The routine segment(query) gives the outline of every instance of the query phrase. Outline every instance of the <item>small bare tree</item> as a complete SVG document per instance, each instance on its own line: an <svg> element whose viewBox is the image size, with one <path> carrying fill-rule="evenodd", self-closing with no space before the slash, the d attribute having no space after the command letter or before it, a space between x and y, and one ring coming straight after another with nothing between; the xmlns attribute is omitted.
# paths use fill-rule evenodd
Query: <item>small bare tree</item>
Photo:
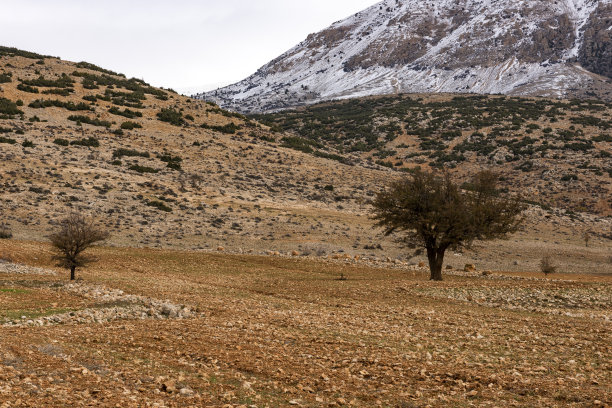
<svg viewBox="0 0 612 408"><path fill-rule="evenodd" d="M540 268L542 272L546 275L554 273L557 271L557 267L554 263L550 255L545 255L542 259L540 263Z"/></svg>
<svg viewBox="0 0 612 408"><path fill-rule="evenodd" d="M585 231L583 234L583 239L585 243L585 247L589 247L589 243L591 239L591 236L590 231Z"/></svg>
<svg viewBox="0 0 612 408"><path fill-rule="evenodd" d="M61 221L59 229L49 237L51 243L56 251L54 258L58 261L60 266L70 269L70 280L75 280L75 271L77 267L83 266L95 260L95 258L83 255L83 251L95 244L108 238L109 234L94 224L93 220L88 219L78 214L71 214L65 219Z"/></svg>

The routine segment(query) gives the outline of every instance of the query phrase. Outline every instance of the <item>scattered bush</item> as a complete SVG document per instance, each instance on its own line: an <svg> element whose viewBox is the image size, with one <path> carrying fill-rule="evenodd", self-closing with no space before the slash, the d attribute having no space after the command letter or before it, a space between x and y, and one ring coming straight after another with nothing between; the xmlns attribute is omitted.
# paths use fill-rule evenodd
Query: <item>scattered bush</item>
<svg viewBox="0 0 612 408"><path fill-rule="evenodd" d="M551 256L549 255L545 255L540 262L540 270L546 275L554 273L557 271L557 267L552 260Z"/></svg>
<svg viewBox="0 0 612 408"><path fill-rule="evenodd" d="M119 159L125 156L130 157L140 157L149 158L150 156L148 152L140 152L136 150L121 148L122 149L118 149L113 152L113 157Z"/></svg>
<svg viewBox="0 0 612 408"><path fill-rule="evenodd" d="M136 128L142 128L142 127L139 123L130 121L126 121L121 124L120 128L124 130L132 130Z"/></svg>
<svg viewBox="0 0 612 408"><path fill-rule="evenodd" d="M0 119L8 119L14 115L23 114L23 111L19 110L16 103L8 99L0 97Z"/></svg>
<svg viewBox="0 0 612 408"><path fill-rule="evenodd" d="M165 212L172 212L172 208L168 206L164 203L160 201L149 201L148 203L147 201L147 206L153 207Z"/></svg>
<svg viewBox="0 0 612 408"><path fill-rule="evenodd" d="M125 74L117 73L113 71L105 69L93 64L86 62L80 62L76 64L76 68L80 68L87 69L97 71L102 73L110 75L119 76L125 78Z"/></svg>
<svg viewBox="0 0 612 408"><path fill-rule="evenodd" d="M13 234L8 225L4 224L0 224L0 239L8 239L12 238Z"/></svg>
<svg viewBox="0 0 612 408"><path fill-rule="evenodd" d="M137 111L133 111L127 108L122 111L118 108L116 107L112 107L109 109L109 113L125 117L131 119L138 117L143 117L142 113Z"/></svg>
<svg viewBox="0 0 612 408"><path fill-rule="evenodd" d="M21 83L17 85L17 89L24 92L33 93L39 93L39 92L38 88L37 88L27 85Z"/></svg>
<svg viewBox="0 0 612 408"><path fill-rule="evenodd" d="M51 56L47 56L31 52L22 50L12 47L0 46L0 56L19 56L30 59L34 59L39 60L47 58L56 58Z"/></svg>
<svg viewBox="0 0 612 408"><path fill-rule="evenodd" d="M157 115L158 119L176 126L181 126L185 124L185 121L182 115L182 113L170 108L166 109L162 109Z"/></svg>
<svg viewBox="0 0 612 408"><path fill-rule="evenodd" d="M61 146L68 146L70 144L68 140L60 138L56 138L53 142L55 144Z"/></svg>
<svg viewBox="0 0 612 408"><path fill-rule="evenodd" d="M70 145L84 146L87 147L99 147L100 145L99 140L94 137L89 137L89 138L72 141L71 140Z"/></svg>
<svg viewBox="0 0 612 408"><path fill-rule="evenodd" d="M160 170L149 167L138 165L133 165L129 167L129 170L135 171L139 173L152 173L152 174L160 172L158 171Z"/></svg>
<svg viewBox="0 0 612 408"><path fill-rule="evenodd" d="M103 127L110 128L111 124L110 122L101 120L95 118L91 118L87 116L81 115L72 115L68 117L68 120L76 122L79 124L85 123L90 125Z"/></svg>
<svg viewBox="0 0 612 408"><path fill-rule="evenodd" d="M66 109L70 111L89 111L93 110L90 105L86 104L82 102L75 104L72 102L65 102L58 100L50 100L36 99L27 106L36 109L51 107L58 107Z"/></svg>
<svg viewBox="0 0 612 408"><path fill-rule="evenodd" d="M12 82L12 73L1 73L0 76L0 84L3 83L8 83Z"/></svg>
<svg viewBox="0 0 612 408"><path fill-rule="evenodd" d="M32 141L25 139L22 143L22 147L27 148L31 148L35 146L35 145Z"/></svg>
<svg viewBox="0 0 612 408"><path fill-rule="evenodd" d="M9 144L16 144L16 140L9 138L7 138L0 136L0 143Z"/></svg>
<svg viewBox="0 0 612 408"><path fill-rule="evenodd" d="M237 130L241 127L237 125L232 122L230 123L222 126L216 125L209 125L205 123L201 125L201 128L208 129L222 133L227 134L235 134Z"/></svg>

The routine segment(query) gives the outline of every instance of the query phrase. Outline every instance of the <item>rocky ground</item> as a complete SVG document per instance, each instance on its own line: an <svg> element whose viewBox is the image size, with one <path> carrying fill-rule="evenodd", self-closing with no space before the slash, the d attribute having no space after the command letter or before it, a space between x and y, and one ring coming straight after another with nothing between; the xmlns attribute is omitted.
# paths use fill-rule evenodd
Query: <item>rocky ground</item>
<svg viewBox="0 0 612 408"><path fill-rule="evenodd" d="M9 323L0 328L0 407L68 406L177 407L199 406L226 407L334 406L431 407L461 406L496 407L606 407L612 405L612 342L610 326L612 287L609 275L514 273L456 268L447 271L444 283L429 282L425 269L395 262L339 259L218 254L151 249L99 248L94 251L100 262L78 272L80 282L66 283L66 272L54 268L46 245L28 242L0 241L0 251L25 267L3 264L0 275L0 318ZM33 267L58 273L40 275L13 272ZM94 310L115 315L96 319ZM157 311L150 315L141 306Z"/></svg>

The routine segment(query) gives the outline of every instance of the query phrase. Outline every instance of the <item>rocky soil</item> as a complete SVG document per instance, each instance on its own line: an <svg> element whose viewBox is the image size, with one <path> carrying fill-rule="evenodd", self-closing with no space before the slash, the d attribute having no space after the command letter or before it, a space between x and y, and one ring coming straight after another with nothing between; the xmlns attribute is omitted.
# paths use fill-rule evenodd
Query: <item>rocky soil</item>
<svg viewBox="0 0 612 408"><path fill-rule="evenodd" d="M59 275L0 274L0 315L37 313L58 307L81 311L96 305L113 303L190 305L190 318L142 318L141 314L99 323L75 315L65 324L0 326L0 407L56 407L90 405L106 407L192 407L274 407L278 406L337 407L475 406L482 407L609 407L612 403L610 300L612 288L609 276L557 274L547 278L541 274L475 270L464 272L462 267L447 271L444 283L429 282L423 268L386 262L374 268L357 260L215 254L180 251L99 247L95 252L100 262L78 272L82 281L70 285ZM53 267L45 245L23 242L17 247L0 240L0 249L25 265L46 269Z"/></svg>

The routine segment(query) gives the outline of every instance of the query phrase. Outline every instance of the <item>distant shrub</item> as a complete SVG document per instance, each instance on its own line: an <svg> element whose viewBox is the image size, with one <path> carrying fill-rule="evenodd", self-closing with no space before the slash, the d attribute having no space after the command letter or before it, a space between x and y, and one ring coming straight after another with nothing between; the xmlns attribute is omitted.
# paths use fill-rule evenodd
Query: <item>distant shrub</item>
<svg viewBox="0 0 612 408"><path fill-rule="evenodd" d="M3 83L8 83L12 82L12 73L1 73L0 76L0 84Z"/></svg>
<svg viewBox="0 0 612 408"><path fill-rule="evenodd" d="M14 115L23 114L23 111L19 110L16 103L8 99L0 97L0 115L12 116Z"/></svg>
<svg viewBox="0 0 612 408"><path fill-rule="evenodd" d="M148 203L147 201L147 206L153 207L165 212L172 212L172 208L160 201L149 201Z"/></svg>
<svg viewBox="0 0 612 408"><path fill-rule="evenodd" d="M21 83L17 85L17 89L24 92L33 93L39 93L39 89L28 85L25 85Z"/></svg>
<svg viewBox="0 0 612 408"><path fill-rule="evenodd" d="M63 89L59 88L50 88L52 89L47 89L42 91L42 94L50 94L64 96L68 96L73 92L72 88L67 88Z"/></svg>
<svg viewBox="0 0 612 408"><path fill-rule="evenodd" d="M73 86L74 82L68 75L62 74L61 78L55 79L47 79L42 76L36 79L30 80L21 80L21 83L27 86L39 87L58 88L67 88Z"/></svg>
<svg viewBox="0 0 612 408"><path fill-rule="evenodd" d="M130 157L140 157L149 158L150 156L148 152L141 152L136 150L130 149L120 148L122 149L118 149L113 152L113 157L119 159L125 156Z"/></svg>
<svg viewBox="0 0 612 408"><path fill-rule="evenodd" d="M557 271L557 266L554 264L550 255L546 255L541 259L540 264L540 270L546 275L554 273Z"/></svg>
<svg viewBox="0 0 612 408"><path fill-rule="evenodd" d="M125 117L131 119L138 117L143 117L142 113L137 111L133 111L127 108L122 111L118 108L116 107L112 107L109 109L109 113Z"/></svg>
<svg viewBox="0 0 612 408"><path fill-rule="evenodd" d="M139 173L158 173L159 171L160 170L156 169L150 167L138 165L133 165L129 167L129 170L135 171Z"/></svg>
<svg viewBox="0 0 612 408"><path fill-rule="evenodd" d="M82 102L75 104L72 102L67 102L56 100L50 100L36 99L27 106L37 109L45 108L50 107L58 107L66 109L70 111L90 111L92 110L91 106L87 104Z"/></svg>
<svg viewBox="0 0 612 408"><path fill-rule="evenodd" d="M7 138L0 136L0 143L9 144L16 144L16 140L9 138Z"/></svg>
<svg viewBox="0 0 612 408"><path fill-rule="evenodd" d="M161 161L167 163L167 167L176 170L181 170L181 166L182 158L178 157L174 157L168 154L158 156L158 157Z"/></svg>
<svg viewBox="0 0 612 408"><path fill-rule="evenodd" d="M99 140L93 137L89 137L89 138L72 141L71 140L70 145L84 146L87 147L99 147L100 145Z"/></svg>
<svg viewBox="0 0 612 408"><path fill-rule="evenodd" d="M124 130L132 130L136 128L142 128L142 125L138 124L140 123L130 121L126 121L121 124L120 128Z"/></svg>
<svg viewBox="0 0 612 408"><path fill-rule="evenodd" d="M77 122L77 124L83 123L90 124L90 125L104 127L109 128L111 125L111 123L107 121L100 120L95 118L91 118L87 116L81 115L72 115L68 117L68 120L72 121Z"/></svg>
<svg viewBox="0 0 612 408"><path fill-rule="evenodd" d="M185 121L182 115L182 113L170 108L166 109L162 109L157 115L158 119L176 126L181 126L185 124Z"/></svg>
<svg viewBox="0 0 612 408"><path fill-rule="evenodd" d="M30 59L34 59L38 60L48 58L56 58L51 56L47 56L31 52L22 50L12 47L0 46L0 56L19 56Z"/></svg>
<svg viewBox="0 0 612 408"><path fill-rule="evenodd" d="M8 239L12 238L13 235L12 232L8 226L4 224L0 224L0 239Z"/></svg>
<svg viewBox="0 0 612 408"><path fill-rule="evenodd" d="M68 146L70 144L68 140L60 138L56 138L53 142L55 144L61 146Z"/></svg>
<svg viewBox="0 0 612 408"><path fill-rule="evenodd" d="M76 64L76 68L80 68L92 70L104 73L110 75L119 76L125 78L125 74L117 73L113 71L105 69L93 64L86 62L80 62Z"/></svg>
<svg viewBox="0 0 612 408"><path fill-rule="evenodd" d="M578 180L578 176L575 174L567 174L561 177L561 181L567 182L568 181L573 181Z"/></svg>
<svg viewBox="0 0 612 408"><path fill-rule="evenodd" d="M232 122L232 123L227 124L222 126L214 125L202 124L201 127L205 129L208 129L216 131L221 133L228 134L232 134L236 133L236 131L240 129L240 126L238 126Z"/></svg>
<svg viewBox="0 0 612 408"><path fill-rule="evenodd" d="M27 148L31 148L35 146L35 145L32 141L25 139L22 143L22 147Z"/></svg>

